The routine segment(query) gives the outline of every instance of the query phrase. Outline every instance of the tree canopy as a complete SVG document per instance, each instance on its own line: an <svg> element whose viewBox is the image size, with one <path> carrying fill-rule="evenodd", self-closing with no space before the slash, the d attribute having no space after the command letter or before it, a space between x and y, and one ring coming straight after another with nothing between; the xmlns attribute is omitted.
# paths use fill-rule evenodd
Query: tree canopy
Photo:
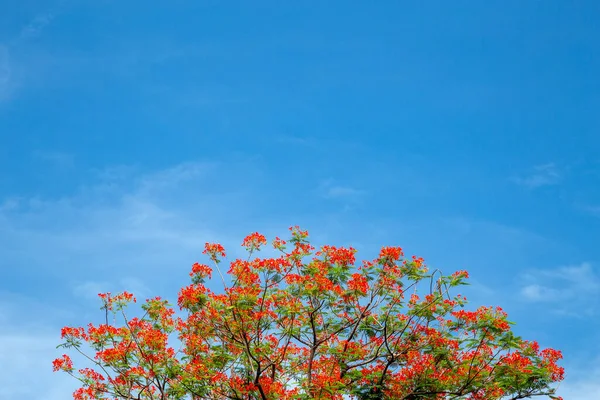
<svg viewBox="0 0 600 400"><path fill-rule="evenodd" d="M544 395L557 400L553 384L563 379L564 369L556 364L562 357L558 350L540 348L536 342L524 340L513 333L505 312L500 307L480 307L472 311L465 310L466 298L453 292L453 288L465 284L468 277L466 270L443 276L438 270L430 271L421 257L404 257L401 247L383 247L375 260L356 262L356 249L325 245L316 250L310 243L307 232L293 226L288 242L277 237L271 242L276 256L263 258L257 256L268 241L259 232L247 236L242 243L249 253L248 258L232 260L227 271L221 268L226 255L222 245L206 243L204 253L213 265L194 263L191 270L191 283L180 290L177 301L180 313L159 297L145 301L141 317L129 317L126 312L128 305L136 300L131 293L100 294L106 323L84 327L64 327L61 346L84 355L92 367L76 369L67 354L53 361L55 371L62 370L79 379L82 385L74 394L75 399L399 399L521 399Z"/></svg>

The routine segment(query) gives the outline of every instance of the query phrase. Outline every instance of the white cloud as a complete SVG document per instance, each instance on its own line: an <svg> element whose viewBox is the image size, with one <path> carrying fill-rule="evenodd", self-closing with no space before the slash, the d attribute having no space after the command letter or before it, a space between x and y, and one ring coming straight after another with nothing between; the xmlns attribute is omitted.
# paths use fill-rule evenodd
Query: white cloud
<svg viewBox="0 0 600 400"><path fill-rule="evenodd" d="M17 85L15 77L15 63L11 56L12 50L18 49L27 41L37 36L51 23L55 16L53 13L45 13L43 14L38 14L25 25L22 28L18 33L13 34L13 37L4 43L0 43L0 102L8 100L13 93Z"/></svg>
<svg viewBox="0 0 600 400"><path fill-rule="evenodd" d="M521 290L522 295L528 299L534 301L555 301L556 298L559 297L560 293L558 290L550 288L536 284L531 284L523 287Z"/></svg>
<svg viewBox="0 0 600 400"><path fill-rule="evenodd" d="M198 180L205 177L209 174L213 174L217 173L217 164L206 162L190 162L177 165L173 167L144 176L139 179L137 190L142 194L150 194L162 191L169 188L173 188L190 181Z"/></svg>
<svg viewBox="0 0 600 400"><path fill-rule="evenodd" d="M594 376L589 378L589 379L570 382L565 382L558 390L557 394L568 400L595 400L600 399L600 375L596 372Z"/></svg>
<svg viewBox="0 0 600 400"><path fill-rule="evenodd" d="M19 207L20 201L21 200L17 197L10 197L3 200L0 205L0 216L3 211L8 211L13 210Z"/></svg>
<svg viewBox="0 0 600 400"><path fill-rule="evenodd" d="M27 24L22 28L19 35L19 39L29 39L39 35L53 20L55 17L55 15L51 13L47 13L45 14L40 14L36 16Z"/></svg>
<svg viewBox="0 0 600 400"><path fill-rule="evenodd" d="M593 360L594 356L591 359L586 361L585 365L573 365L565 367L565 380L558 388L557 394L561 396L566 400L595 400L600 399L600 367L597 366L600 359Z"/></svg>
<svg viewBox="0 0 600 400"><path fill-rule="evenodd" d="M360 194L361 192L356 189L350 187L338 186L333 186L329 188L328 188L326 192L326 197L332 198L343 197L354 196Z"/></svg>
<svg viewBox="0 0 600 400"><path fill-rule="evenodd" d="M207 182L203 181L203 164L190 163L152 174L144 174L138 177L118 179L113 170L112 181L104 180L97 185L86 187L75 195L58 199L7 199L0 215L0 220L6 240L3 245L17 250L26 243L31 248L44 248L45 254L29 254L27 258L38 260L59 259L61 254L70 253L72 265L84 260L79 258L87 255L86 268L101 267L103 271L147 263L143 268L152 269L168 259L156 255L162 252L175 254L183 252L190 256L190 252L198 253L209 236L215 237L210 228L199 223L219 214L235 199L214 193L205 195ZM125 247L134 249L137 244L145 250L128 254ZM184 198L188 196L195 196L192 208ZM121 265L106 265L107 258Z"/></svg>
<svg viewBox="0 0 600 400"><path fill-rule="evenodd" d="M578 208L589 214L590 214L596 217L600 217L600 206L596 205L579 205Z"/></svg>
<svg viewBox="0 0 600 400"><path fill-rule="evenodd" d="M554 163L545 164L534 166L532 170L529 174L523 176L512 178L513 182L531 189L558 184L562 180L562 175Z"/></svg>
<svg viewBox="0 0 600 400"><path fill-rule="evenodd" d="M520 294L526 301L552 303L556 304L555 312L567 315L592 315L596 314L600 305L600 277L590 263L585 262L578 265L563 266L555 269L543 270L532 270L521 275L522 285Z"/></svg>
<svg viewBox="0 0 600 400"><path fill-rule="evenodd" d="M70 377L53 374L51 361L62 353L56 347L60 342L60 321L74 318L75 314L64 307L58 308L49 305L42 301L36 301L26 294L17 295L0 291L0 365L4 366L2 370L2 385L0 385L0 399L10 400L14 399L55 400L69 398L70 393L75 389L74 383Z"/></svg>
<svg viewBox="0 0 600 400"><path fill-rule="evenodd" d="M319 186L319 189L323 197L330 199L349 199L353 198L355 199L359 196L363 195L364 191L355 188L350 186L343 185L337 184L333 179L329 179L321 182Z"/></svg>
<svg viewBox="0 0 600 400"><path fill-rule="evenodd" d="M3 383L0 387L0 398L8 400L17 399L46 400L61 400L71 398L70 394L77 387L75 380L65 374L53 373L51 361L60 355L56 347L59 342L59 335L48 333L37 333L25 331L17 334L6 334L0 333L0 365L4 366L2 373L3 377Z"/></svg>

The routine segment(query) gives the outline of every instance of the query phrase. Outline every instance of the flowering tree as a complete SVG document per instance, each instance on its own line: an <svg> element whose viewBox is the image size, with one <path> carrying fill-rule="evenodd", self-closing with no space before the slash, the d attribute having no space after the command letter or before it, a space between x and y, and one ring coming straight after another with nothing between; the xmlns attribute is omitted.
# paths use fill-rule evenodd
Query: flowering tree
<svg viewBox="0 0 600 400"><path fill-rule="evenodd" d="M450 288L463 284L468 275L464 270L445 277L437 271L429 272L421 258L405 259L400 247L383 247L377 259L356 265L354 248L323 246L318 251L308 242L308 233L294 227L289 242L276 238L272 243L281 255L273 258L261 258L254 256L267 242L263 235L254 232L241 243L249 252L249 259L232 261L226 275L219 268L226 251L220 244L206 244L204 252L212 262L225 289L212 292L204 284L214 271L210 266L195 263L191 272L191 284L181 289L177 303L186 316L179 318L167 302L159 298L147 300L142 307L145 312L141 318L128 318L124 309L136 299L127 292L118 295L100 294L106 315L104 325L62 329L63 347L73 349L88 358L94 368L75 369L70 356L64 355L53 362L55 371L62 370L79 379L82 385L74 394L75 399L443 399L520 399L544 395L556 400L552 383L563 380L563 368L556 365L562 353L551 349L540 350L537 343L523 340L512 333L506 315L500 308L482 307L474 311L464 311L465 297L450 294ZM111 314L123 321L119 326L108 323ZM84 352L85 342L95 354L89 356ZM175 335L178 349L172 348Z"/></svg>

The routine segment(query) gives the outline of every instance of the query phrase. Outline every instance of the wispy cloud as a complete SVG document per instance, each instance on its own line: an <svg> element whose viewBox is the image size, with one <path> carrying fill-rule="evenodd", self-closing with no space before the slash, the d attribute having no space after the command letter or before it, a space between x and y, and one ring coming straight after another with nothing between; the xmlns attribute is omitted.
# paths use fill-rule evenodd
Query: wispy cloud
<svg viewBox="0 0 600 400"><path fill-rule="evenodd" d="M577 205L577 208L582 211L586 213L596 217L600 217L600 205Z"/></svg>
<svg viewBox="0 0 600 400"><path fill-rule="evenodd" d="M155 173L141 177L138 181L138 190L143 193L147 193L164 190L170 187L176 187L191 181L200 180L211 173L215 174L218 167L216 163L202 162L190 162L183 163L167 169L159 171Z"/></svg>
<svg viewBox="0 0 600 400"><path fill-rule="evenodd" d="M17 197L10 197L5 199L0 202L0 214L1 216L2 212L6 212L18 208L20 204L20 199Z"/></svg>
<svg viewBox="0 0 600 400"><path fill-rule="evenodd" d="M347 197L360 195L363 192L352 187L342 186L332 186L327 188L325 192L325 197L330 198L338 198L342 197L347 198Z"/></svg>
<svg viewBox="0 0 600 400"><path fill-rule="evenodd" d="M58 151L44 150L37 150L32 153L32 155L35 159L43 161L49 163L58 167L67 168L75 166L75 160L74 155L67 153Z"/></svg>
<svg viewBox="0 0 600 400"><path fill-rule="evenodd" d="M528 174L512 178L512 181L518 184L531 189L558 184L562 178L562 174L554 163L545 164L534 166Z"/></svg>
<svg viewBox="0 0 600 400"><path fill-rule="evenodd" d="M555 304L555 313L575 316L584 315L594 315L599 311L600 301L596 299L600 298L600 276L590 263L585 262L578 265L565 266L550 270L533 270L526 273L521 276L523 283L520 292L523 299L530 302L546 303Z"/></svg>
<svg viewBox="0 0 600 400"><path fill-rule="evenodd" d="M566 379L558 388L557 394L568 400L595 400L600 398L600 370L598 357L591 357L582 365L566 365ZM599 354L594 348L589 354Z"/></svg>
<svg viewBox="0 0 600 400"><path fill-rule="evenodd" d="M525 286L521 290L521 294L527 299L533 301L555 301L562 296L560 290L544 286L537 284L530 284Z"/></svg>
<svg viewBox="0 0 600 400"><path fill-rule="evenodd" d="M54 332L25 331L12 334L0 333L0 363L11 368L3 368L3 383L0 387L0 398L5 399L59 400L68 398L77 386L75 380L65 374L52 373L51 361L60 355L55 349L60 337ZM36 385L31 385L31 380L35 376Z"/></svg>
<svg viewBox="0 0 600 400"><path fill-rule="evenodd" d="M20 83L16 77L20 71L15 72L17 62L13 59L12 55L14 51L20 48L29 41L40 35L47 26L55 19L56 12L39 13L35 16L18 31L13 33L11 38L0 44L0 102L9 100ZM62 1L57 10L64 5Z"/></svg>
<svg viewBox="0 0 600 400"><path fill-rule="evenodd" d="M329 180L322 181L319 186L319 190L322 196L328 199L355 199L360 196L366 193L364 191L351 186L338 184L332 179L327 179Z"/></svg>
<svg viewBox="0 0 600 400"><path fill-rule="evenodd" d="M591 374L587 371L582 371L582 376L587 376L588 378L574 380L567 379L565 383L559 387L557 394L561 396L565 399L574 400L594 400L600 398L600 371L596 370Z"/></svg>
<svg viewBox="0 0 600 400"><path fill-rule="evenodd" d="M217 240L228 241L224 232L216 234L220 221L240 217L244 210L243 201L234 191L224 192L218 186L219 176L223 176L225 166L212 167L205 163L187 163L154 173L132 174L125 168L122 177L114 170L95 185L85 187L71 196L56 199L20 198L13 197L3 200L4 205L0 211L0 251L2 264L13 266L15 275L26 266L34 274L39 267L40 273L54 278L69 277L73 285L79 285L94 276L94 281L106 281L107 276L144 276L144 285L150 285L148 279L159 285L185 277L187 267L197 259L206 241ZM169 275L169 279L156 279L165 268L177 268L181 273ZM227 229L227 235L242 235L235 229ZM219 172L209 173L212 168L218 168Z"/></svg>
<svg viewBox="0 0 600 400"><path fill-rule="evenodd" d="M19 35L19 39L29 39L39 35L53 20L55 17L54 13L37 14L33 19L22 28Z"/></svg>
<svg viewBox="0 0 600 400"><path fill-rule="evenodd" d="M281 134L283 135L278 135L273 139L277 142L283 144L298 146L315 147L319 142L313 138L304 136L299 136L288 134Z"/></svg>
<svg viewBox="0 0 600 400"><path fill-rule="evenodd" d="M52 370L51 361L62 353L56 347L60 341L59 320L66 321L73 318L74 314L68 311L68 307L51 307L43 301L36 301L24 295L7 294L0 290L0 365L10 365L10 368L2 368L3 383L0 387L0 399L8 399L57 400L67 398L76 387L76 382L65 374L54 374ZM33 376L39 385L29 385Z"/></svg>

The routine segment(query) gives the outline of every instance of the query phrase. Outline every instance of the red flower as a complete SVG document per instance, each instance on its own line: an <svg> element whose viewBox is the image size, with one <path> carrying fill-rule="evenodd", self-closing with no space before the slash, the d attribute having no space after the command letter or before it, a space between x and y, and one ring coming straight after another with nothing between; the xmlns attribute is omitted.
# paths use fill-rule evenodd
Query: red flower
<svg viewBox="0 0 600 400"><path fill-rule="evenodd" d="M257 232L255 232L245 237L242 243L242 246L248 248L248 250L257 250L263 245L267 243L265 236Z"/></svg>
<svg viewBox="0 0 600 400"><path fill-rule="evenodd" d="M64 354L63 353L62 357L56 359L52 362L53 366L53 371L55 372L59 370L63 370L69 372L73 370L73 365L72 361L68 355Z"/></svg>

